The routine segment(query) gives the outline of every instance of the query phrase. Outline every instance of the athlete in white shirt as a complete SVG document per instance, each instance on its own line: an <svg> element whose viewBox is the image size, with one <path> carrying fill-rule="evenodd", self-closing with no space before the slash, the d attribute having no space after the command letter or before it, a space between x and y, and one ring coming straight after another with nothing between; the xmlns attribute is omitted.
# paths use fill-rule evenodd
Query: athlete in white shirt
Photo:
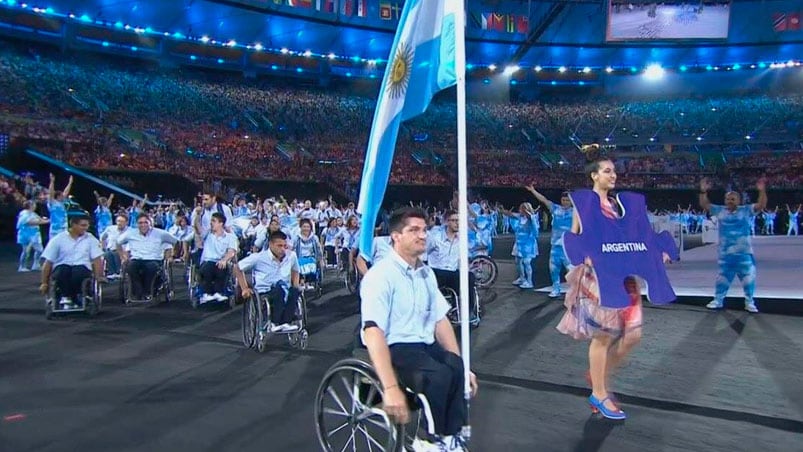
<svg viewBox="0 0 803 452"><path fill-rule="evenodd" d="M98 240L91 234L87 232L90 224L89 214L70 216L68 230L51 237L41 256L45 261L42 267L42 282L40 286L40 292L45 295L49 292L51 272L55 282L55 298L62 305L83 304L82 293L82 284L85 279L91 277L93 271L97 281L105 281L101 257L103 253Z"/></svg>
<svg viewBox="0 0 803 452"><path fill-rule="evenodd" d="M131 281L132 296L134 300L143 300L143 294L146 301L150 301L153 294L144 292L151 288L165 258L165 249L171 250L177 242L176 238L164 230L153 227L151 218L146 213L139 213L137 220L137 229L130 229L117 238L117 247L123 264L127 264L126 268ZM123 246L129 244L128 251L123 250Z"/></svg>

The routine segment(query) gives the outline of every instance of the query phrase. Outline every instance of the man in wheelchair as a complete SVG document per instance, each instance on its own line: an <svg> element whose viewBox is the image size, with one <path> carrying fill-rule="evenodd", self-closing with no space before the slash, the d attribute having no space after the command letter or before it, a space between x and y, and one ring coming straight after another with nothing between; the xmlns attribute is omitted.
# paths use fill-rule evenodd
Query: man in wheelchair
<svg viewBox="0 0 803 452"><path fill-rule="evenodd" d="M422 210L414 208L403 208L394 212L389 220L392 240L392 249L386 258L374 264L366 274L361 286L361 334L383 389L384 410L399 423L406 423L409 418L406 396L400 385L408 385L413 391L424 394L429 402L435 425L436 437L416 439L413 447L418 450L465 450L460 432L466 421L466 406L463 398L464 368L454 331L446 315L450 307L438 288L438 283L432 270L419 260L427 248L426 214ZM470 372L470 383L473 395L477 390L476 377Z"/></svg>
<svg viewBox="0 0 803 452"><path fill-rule="evenodd" d="M69 308L74 305L83 306L82 284L84 280L92 277L93 271L97 281L105 281L104 271L101 257L103 253L99 241L91 234L87 232L90 224L89 214L84 213L70 216L68 230L60 233L50 239L41 256L45 261L42 268L40 292L46 296L50 289L50 279L52 274L55 285L55 297L53 301L53 308L57 310L59 305L65 308Z"/></svg>
<svg viewBox="0 0 803 452"><path fill-rule="evenodd" d="M154 281L161 269L165 259L165 248L171 249L177 243L177 239L166 231L153 227L151 218L146 213L140 213L137 217L137 228L128 230L117 238L118 252L131 281L131 299L149 301L155 295L144 291L150 291ZM123 249L123 245L128 245L128 252Z"/></svg>
<svg viewBox="0 0 803 452"><path fill-rule="evenodd" d="M431 230L427 236L426 250L428 265L432 268L439 286L451 288L456 293L460 294L459 260L458 213L453 210L447 210L444 216L446 224L443 228ZM476 293L476 278L473 272L469 272L469 293L474 297ZM470 306L477 306L477 300L471 300Z"/></svg>
<svg viewBox="0 0 803 452"><path fill-rule="evenodd" d="M194 221L194 226L196 233L196 241L203 244L200 259L199 273L201 289L203 294L200 301L204 303L212 301L224 301L229 298L224 294L229 275L227 266L236 256L238 248L238 242L236 236L225 229L226 218L222 213L216 212L211 214L210 231L205 231L201 223L201 213L198 207Z"/></svg>
<svg viewBox="0 0 803 452"><path fill-rule="evenodd" d="M266 296L270 307L270 332L290 332L298 330L298 325L292 324L297 318L296 308L301 294L298 259L294 251L286 249L286 234L281 231L273 231L268 238L268 249L257 253L253 253L241 260L234 268L235 273L242 291L243 299L252 296L252 291L245 276L244 272L253 270L254 290L262 296Z"/></svg>

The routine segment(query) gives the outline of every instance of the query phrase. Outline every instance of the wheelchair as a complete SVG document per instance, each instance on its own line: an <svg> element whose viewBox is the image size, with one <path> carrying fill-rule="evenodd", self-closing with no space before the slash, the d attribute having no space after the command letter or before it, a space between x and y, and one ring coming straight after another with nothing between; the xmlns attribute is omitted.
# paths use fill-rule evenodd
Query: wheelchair
<svg viewBox="0 0 803 452"><path fill-rule="evenodd" d="M447 314L447 317L453 325L461 325L460 308L460 302L458 293L450 287L446 286L441 286L439 289L442 294L451 307ZM479 294L476 286L473 290L473 302L469 307L469 323L472 328L478 327L480 323L482 310L481 310Z"/></svg>
<svg viewBox="0 0 803 452"><path fill-rule="evenodd" d="M171 258L165 257L159 270L153 280L149 289L150 300L136 300L132 298L132 285L131 278L127 271L128 263L121 265L121 281L119 286L120 298L123 304L127 305L142 304L147 303L154 307L159 304L159 297L163 296L165 302L170 303L175 297L173 267Z"/></svg>
<svg viewBox="0 0 803 452"><path fill-rule="evenodd" d="M469 261L469 271L475 274L476 282L476 286L481 289L486 289L492 286L496 281L498 274L498 267L495 261L489 256L481 254L472 257Z"/></svg>
<svg viewBox="0 0 803 452"><path fill-rule="evenodd" d="M311 295L316 298L320 298L322 295L323 276L324 274L319 261L314 257L298 257L299 267L299 273L304 282L304 288L303 292L311 292ZM306 278L313 274L315 278ZM312 289L307 289L307 285L311 285Z"/></svg>
<svg viewBox="0 0 803 452"><path fill-rule="evenodd" d="M271 334L286 334L290 346L304 350L308 347L307 313L305 296L302 290L297 303L296 314L298 318L292 323L298 326L298 330L290 332L273 332L269 331L271 308L266 294L258 294L254 288L252 294L250 298L244 300L242 315L242 333L243 345L250 349L254 348L261 353L266 350L267 341Z"/></svg>
<svg viewBox="0 0 803 452"><path fill-rule="evenodd" d="M90 317L94 317L101 311L102 305L102 284L93 276L82 280L82 292L83 302L79 305L75 303L62 307L56 298L55 285L55 281L51 276L48 293L45 300L45 315L46 319L50 320L57 314L61 314L77 312L86 312Z"/></svg>
<svg viewBox="0 0 803 452"><path fill-rule="evenodd" d="M434 435L434 423L428 401L423 394L416 394L406 387L407 404L411 411L410 423L406 424L396 424L382 409L383 388L367 355L367 350L362 349L355 352L355 357L347 358L337 362L328 369L317 390L314 413L318 440L323 450L328 452L347 450L379 450L391 452L412 451L412 444L420 429L424 428L430 435Z"/></svg>
<svg viewBox="0 0 803 452"><path fill-rule="evenodd" d="M186 273L187 281L188 294L191 305L194 309L198 309L201 304L200 300L202 295L200 281L199 265L196 265L196 259L194 255L188 265ZM227 303L229 308L233 309L236 305L239 298L239 290L237 285L233 267L237 263L232 260L228 262L226 270L227 272L227 279L223 295L227 296ZM211 301L204 304L223 303L216 301Z"/></svg>
<svg viewBox="0 0 803 452"><path fill-rule="evenodd" d="M344 277L345 286L350 294L354 294L358 293L360 284L362 277L357 269L356 264L348 265L348 263L345 265L348 267L345 272Z"/></svg>

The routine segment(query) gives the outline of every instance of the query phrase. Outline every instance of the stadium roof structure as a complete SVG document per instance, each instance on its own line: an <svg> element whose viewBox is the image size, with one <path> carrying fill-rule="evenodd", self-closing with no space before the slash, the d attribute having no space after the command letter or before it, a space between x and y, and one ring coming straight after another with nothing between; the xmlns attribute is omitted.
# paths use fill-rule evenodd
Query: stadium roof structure
<svg viewBox="0 0 803 452"><path fill-rule="evenodd" d="M707 68L723 66L738 68L760 63L768 64L803 60L803 32L800 26L801 4L796 0L734 1L730 3L706 0L702 14L720 7L729 9L727 36L716 39L651 39L647 30L645 39L614 41L607 40L608 19L613 7L608 2L623 3L619 0L468 0L467 5L467 58L470 68L518 64L522 68L623 68L640 70L651 64L660 64L667 68ZM403 0L34 0L28 7L64 15L89 24L137 30L144 36L157 33L173 40L201 41L209 46L238 47L250 52L271 52L300 57L350 61L368 65L380 64L387 58ZM21 0L0 0L0 6L21 8ZM649 1L629 0L639 8L649 8Z"/></svg>

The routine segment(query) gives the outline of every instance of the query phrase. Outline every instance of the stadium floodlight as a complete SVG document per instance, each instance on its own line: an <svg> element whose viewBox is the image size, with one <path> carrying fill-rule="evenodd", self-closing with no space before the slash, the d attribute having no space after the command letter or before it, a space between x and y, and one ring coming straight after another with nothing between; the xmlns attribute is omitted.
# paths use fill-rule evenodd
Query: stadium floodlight
<svg viewBox="0 0 803 452"><path fill-rule="evenodd" d="M330 52L328 55L328 57L331 61L332 60L336 58L336 55L335 54Z"/></svg>
<svg viewBox="0 0 803 452"><path fill-rule="evenodd" d="M311 50L306 50L303 54L303 56L308 57L308 58L312 56L312 54Z"/></svg>
<svg viewBox="0 0 803 452"><path fill-rule="evenodd" d="M688 69L689 68L685 65L681 65L679 68L680 71L682 72L686 72Z"/></svg>
<svg viewBox="0 0 803 452"><path fill-rule="evenodd" d="M607 66L609 67L606 67L605 72L609 74L613 72L614 70L611 66Z"/></svg>
<svg viewBox="0 0 803 452"><path fill-rule="evenodd" d="M283 47L280 51L280 53L285 55L289 53L289 49L288 49L285 47Z"/></svg>
<svg viewBox="0 0 803 452"><path fill-rule="evenodd" d="M561 73L565 73L567 70L568 69L564 66L560 66L558 70Z"/></svg>
<svg viewBox="0 0 803 452"><path fill-rule="evenodd" d="M211 40L210 39L208 36L205 35L200 38L200 40L201 42L206 44L207 43Z"/></svg>
<svg viewBox="0 0 803 452"><path fill-rule="evenodd" d="M256 43L254 46L253 45L254 49L258 51L262 51L264 48L262 44L261 43Z"/></svg>
<svg viewBox="0 0 803 452"><path fill-rule="evenodd" d="M520 70L520 66L516 65L508 65L505 69L503 73L505 74L503 75L511 75Z"/></svg>
<svg viewBox="0 0 803 452"><path fill-rule="evenodd" d="M646 79L651 80L657 80L663 77L665 73L664 68L659 64L650 64L645 70L644 75Z"/></svg>
<svg viewBox="0 0 803 452"><path fill-rule="evenodd" d="M582 72L585 74L587 74L591 72L593 70L589 67L587 66L583 68Z"/></svg>
<svg viewBox="0 0 803 452"><path fill-rule="evenodd" d="M536 65L534 69L535 71L536 72L541 72L542 70L542 66L538 65L537 66Z"/></svg>
<svg viewBox="0 0 803 452"><path fill-rule="evenodd" d="M489 70L491 71L495 71L497 68L498 67L494 64L490 64L488 67Z"/></svg>
<svg viewBox="0 0 803 452"><path fill-rule="evenodd" d="M238 43L234 40L232 39L228 41L226 45L229 47L235 47L237 44Z"/></svg>

